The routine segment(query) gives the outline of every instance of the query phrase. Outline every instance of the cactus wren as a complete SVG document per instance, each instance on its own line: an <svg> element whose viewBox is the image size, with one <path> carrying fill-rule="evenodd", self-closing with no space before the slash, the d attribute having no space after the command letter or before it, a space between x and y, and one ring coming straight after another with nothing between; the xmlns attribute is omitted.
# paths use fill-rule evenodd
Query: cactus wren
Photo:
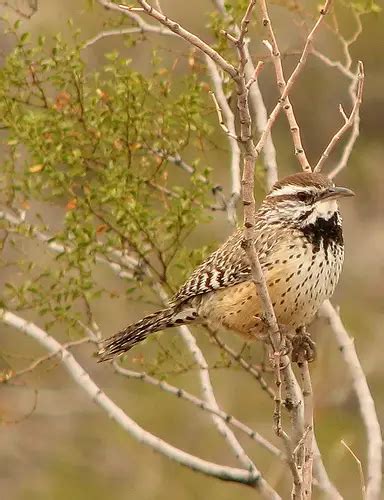
<svg viewBox="0 0 384 500"><path fill-rule="evenodd" d="M277 319L279 324L293 331L306 325L312 320L323 301L332 296L340 275L344 254L341 220L336 199L354 194L351 190L336 186L326 177L316 173L297 173L277 182L263 201L256 214L255 245L266 281ZM100 361L108 360L127 351L152 333L166 328L194 322L208 325L215 330L225 328L251 339L263 337L268 331L263 317L263 310L254 284L251 277L249 262L242 247L243 229L239 229L217 250L210 255L192 274L170 301L169 307L149 315L129 326L103 342L98 354Z"/></svg>

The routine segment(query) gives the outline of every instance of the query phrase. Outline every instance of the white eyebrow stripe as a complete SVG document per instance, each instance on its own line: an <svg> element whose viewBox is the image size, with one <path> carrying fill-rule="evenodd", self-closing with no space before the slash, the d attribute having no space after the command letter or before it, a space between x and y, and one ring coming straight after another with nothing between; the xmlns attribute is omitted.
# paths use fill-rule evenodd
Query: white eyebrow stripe
<svg viewBox="0 0 384 500"><path fill-rule="evenodd" d="M283 186L285 187L275 189L268 195L269 197L276 196L291 195L295 195L300 192L313 193L314 193L314 188L310 186L306 186L290 185Z"/></svg>

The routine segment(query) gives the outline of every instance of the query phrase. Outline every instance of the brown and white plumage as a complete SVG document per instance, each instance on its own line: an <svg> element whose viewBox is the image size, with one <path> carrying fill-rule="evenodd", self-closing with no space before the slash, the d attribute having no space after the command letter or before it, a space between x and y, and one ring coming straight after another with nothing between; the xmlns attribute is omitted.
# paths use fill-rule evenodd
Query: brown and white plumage
<svg viewBox="0 0 384 500"><path fill-rule="evenodd" d="M277 182L256 213L255 245L279 323L293 329L308 324L316 313L322 302L332 295L340 275L344 254L341 221L336 201L339 197L353 195L351 191L344 188L336 188L328 178L316 173L298 173ZM171 300L168 308L156 312L129 326L104 342L99 352L100 360L107 360L125 352L154 332L177 325L195 322L209 324L213 329L226 328L250 338L257 338L267 332L262 316L262 307L254 284L251 279L250 268L246 254L242 248L243 230L239 228L228 240L197 267Z"/></svg>

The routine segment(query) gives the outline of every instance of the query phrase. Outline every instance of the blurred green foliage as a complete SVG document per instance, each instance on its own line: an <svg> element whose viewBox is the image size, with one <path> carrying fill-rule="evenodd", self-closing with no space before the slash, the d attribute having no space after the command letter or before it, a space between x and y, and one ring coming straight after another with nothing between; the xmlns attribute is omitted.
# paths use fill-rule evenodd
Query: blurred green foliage
<svg viewBox="0 0 384 500"><path fill-rule="evenodd" d="M379 4L379 3L373 0L351 0L347 2L343 1L344 5L350 6L358 13L379 13L382 9Z"/></svg>
<svg viewBox="0 0 384 500"><path fill-rule="evenodd" d="M152 61L153 72L147 78L131 68L130 62L115 52L106 55L106 63L97 71L87 71L81 57L81 46L75 33L72 44L63 41L60 35L55 36L49 50L45 38L40 36L37 45L30 44L28 33L22 33L18 22L7 29L16 39L16 45L0 72L0 103L1 127L6 130L8 156L0 175L0 180L5 198L29 205L40 202L65 208L64 225L53 238L72 250L57 256L57 267L41 270L35 259L25 258L19 261L26 278L20 286L8 282L4 302L14 308L32 308L43 316L49 315L52 323L59 319L75 321L73 304L80 296L89 299L104 291L92 274L96 253L109 257L112 248L116 253L128 250L148 264L160 282L172 288L202 256L202 250L189 251L182 244L197 225L207 219L207 210L211 196L210 169L195 160L181 179L181 166L166 160L181 154L188 147L203 150L212 130L202 110L205 104L205 94L197 77L193 71L181 78L174 78L154 51ZM127 293L134 291L133 281L143 281L143 275L134 275L127 285ZM28 225L20 225L19 232L28 232ZM41 223L44 229L44 213L40 213Z"/></svg>

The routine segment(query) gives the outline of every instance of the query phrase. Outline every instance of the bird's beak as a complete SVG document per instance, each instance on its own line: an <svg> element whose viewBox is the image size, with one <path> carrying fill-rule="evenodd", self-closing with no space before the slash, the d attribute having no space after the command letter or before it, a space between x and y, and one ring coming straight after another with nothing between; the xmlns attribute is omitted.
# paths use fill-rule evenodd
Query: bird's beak
<svg viewBox="0 0 384 500"><path fill-rule="evenodd" d="M320 199L321 201L325 200L329 200L336 199L343 197L348 197L356 195L353 191L347 188L341 187L330 187L321 195Z"/></svg>

